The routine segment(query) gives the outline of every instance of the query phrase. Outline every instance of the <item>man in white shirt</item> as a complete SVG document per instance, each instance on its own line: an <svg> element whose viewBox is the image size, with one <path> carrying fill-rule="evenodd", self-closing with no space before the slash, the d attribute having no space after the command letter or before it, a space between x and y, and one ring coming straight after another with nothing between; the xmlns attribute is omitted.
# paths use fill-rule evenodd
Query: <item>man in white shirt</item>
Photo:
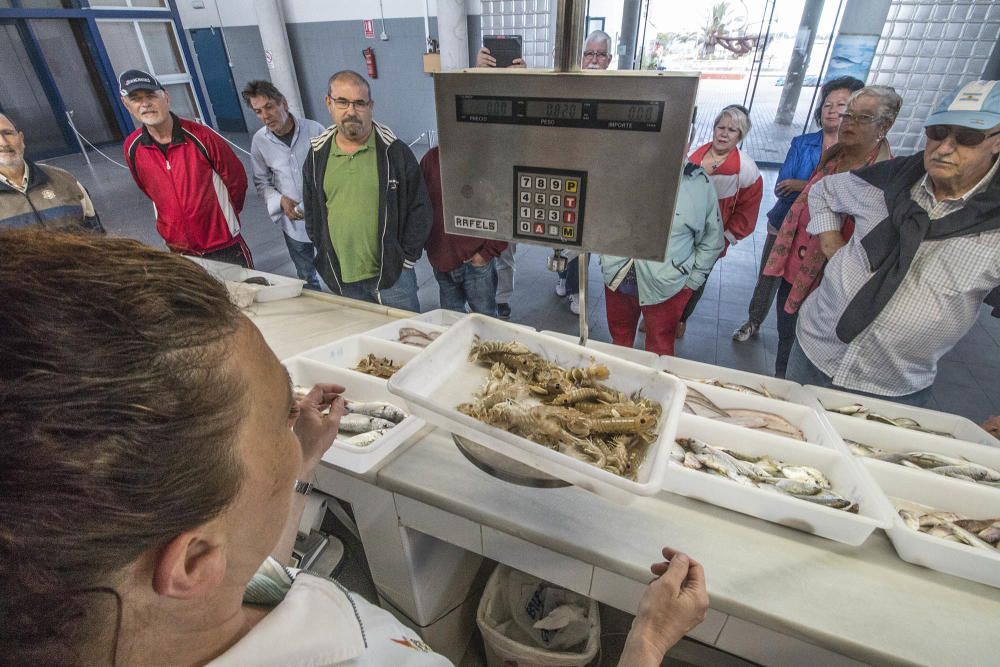
<svg viewBox="0 0 1000 667"><path fill-rule="evenodd" d="M302 166L310 147L309 140L323 132L325 128L318 122L308 119L295 117L289 111L286 98L271 82L255 80L248 82L242 93L243 99L264 125L253 136L251 147L253 178L255 189L264 200L269 214L275 223L281 226L285 242L299 278L306 281L306 288L321 290L318 274L314 266L315 250L306 232L301 204L302 194Z"/></svg>
<svg viewBox="0 0 1000 667"><path fill-rule="evenodd" d="M820 238L824 253L830 258L821 284L802 305L796 333L797 340L790 357L787 378L803 383L835 387L918 405L926 403L937 372L937 361L957 343L977 321L984 298L994 305L1000 286L1000 184L996 177L1000 144L1000 81L976 81L960 87L947 96L925 123L927 143L924 153L887 161L857 171L829 176L815 184L808 197L811 217L807 230ZM843 215L855 216L855 234L845 243L840 232Z"/></svg>

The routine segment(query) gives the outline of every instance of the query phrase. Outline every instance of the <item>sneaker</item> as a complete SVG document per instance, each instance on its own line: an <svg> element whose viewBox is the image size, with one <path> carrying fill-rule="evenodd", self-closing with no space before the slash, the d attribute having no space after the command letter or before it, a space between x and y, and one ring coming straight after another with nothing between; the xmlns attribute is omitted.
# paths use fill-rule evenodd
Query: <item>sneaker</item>
<svg viewBox="0 0 1000 667"><path fill-rule="evenodd" d="M498 317L503 320L509 320L511 315L511 309L509 303L497 303L497 309Z"/></svg>
<svg viewBox="0 0 1000 667"><path fill-rule="evenodd" d="M745 342L758 333L759 329L759 323L749 320L735 330L732 336L732 339L737 342Z"/></svg>
<svg viewBox="0 0 1000 667"><path fill-rule="evenodd" d="M565 297L567 293L566 283L566 279L560 277L555 288L555 293L560 297Z"/></svg>
<svg viewBox="0 0 1000 667"><path fill-rule="evenodd" d="M680 340L684 336L686 329L686 322L678 322L675 332L675 338Z"/></svg>
<svg viewBox="0 0 1000 667"><path fill-rule="evenodd" d="M580 311L579 298L579 294L573 294L569 296L569 305L571 312L575 315L579 315Z"/></svg>

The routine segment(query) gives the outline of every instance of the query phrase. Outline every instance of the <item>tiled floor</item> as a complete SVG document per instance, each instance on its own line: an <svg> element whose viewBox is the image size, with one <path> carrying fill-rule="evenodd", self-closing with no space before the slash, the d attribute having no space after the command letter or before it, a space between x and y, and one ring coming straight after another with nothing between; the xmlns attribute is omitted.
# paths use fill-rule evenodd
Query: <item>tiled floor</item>
<svg viewBox="0 0 1000 667"><path fill-rule="evenodd" d="M744 320L759 266L759 252L766 235L763 214L756 233L736 245L720 260L709 280L707 290L676 349L678 356L759 373L772 372L777 341L773 308L759 335L745 343L734 343L730 333ZM992 318L984 305L978 323L956 347L942 358L929 407L964 415L978 422L1000 410L1000 319ZM133 237L162 248L162 242L154 230L152 205L136 188L125 170L95 155L93 168L88 168L78 154L49 161L71 171L88 187L107 229L114 233ZM555 276L545 268L548 249L522 245L518 248L512 320L538 328L577 334L577 318L570 313L567 300L554 295ZM295 275L279 229L268 219L261 201L250 191L242 218L244 232L259 269L290 275ZM591 338L609 341L605 317L603 288L596 259L591 260L587 303ZM426 257L417 266L422 309L438 308L438 289ZM761 210L766 211L773 202L772 193L776 170L764 170L766 195ZM234 138L246 148L246 138ZM108 154L120 160L120 152L114 151ZM642 346L641 334L636 346Z"/></svg>

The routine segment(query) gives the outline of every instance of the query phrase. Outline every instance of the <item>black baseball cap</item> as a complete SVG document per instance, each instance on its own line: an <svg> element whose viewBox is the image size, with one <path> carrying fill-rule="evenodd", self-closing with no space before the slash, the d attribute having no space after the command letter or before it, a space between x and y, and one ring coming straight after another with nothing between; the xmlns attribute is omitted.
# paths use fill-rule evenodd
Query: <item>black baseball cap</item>
<svg viewBox="0 0 1000 667"><path fill-rule="evenodd" d="M121 96L126 96L136 91L143 90L155 91L164 89L158 80L147 72L136 69L132 69L124 72L119 76L120 92Z"/></svg>

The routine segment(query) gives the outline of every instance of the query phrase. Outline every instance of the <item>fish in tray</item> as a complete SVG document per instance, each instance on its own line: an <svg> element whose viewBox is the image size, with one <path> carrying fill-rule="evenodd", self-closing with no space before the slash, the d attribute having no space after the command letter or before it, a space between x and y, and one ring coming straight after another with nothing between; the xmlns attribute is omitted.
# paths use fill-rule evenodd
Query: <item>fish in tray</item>
<svg viewBox="0 0 1000 667"><path fill-rule="evenodd" d="M712 445L695 438L678 438L671 450L671 458L685 467L723 477L740 484L772 491L817 504L857 514L859 508L857 504L833 491L831 483L821 471L811 466L790 464L766 455L760 456L747 455L736 450Z"/></svg>
<svg viewBox="0 0 1000 667"><path fill-rule="evenodd" d="M714 386L751 395L779 400L784 400L771 394L762 383L755 388L750 386L732 382L724 381L717 378L694 378L663 371L685 381Z"/></svg>
<svg viewBox="0 0 1000 667"><path fill-rule="evenodd" d="M490 367L487 379L473 401L460 404L457 409L464 414L634 481L649 446L655 441L662 406L637 394L629 396L602 383L611 375L609 369L602 364L565 368L548 361L519 342L484 341L476 337L469 360Z"/></svg>
<svg viewBox="0 0 1000 667"><path fill-rule="evenodd" d="M826 409L836 413L865 419L876 422L898 427L941 436L945 437L954 438L954 436L950 433L932 430L924 427L914 419L906 417L891 418L872 412L865 406L857 403L840 406Z"/></svg>
<svg viewBox="0 0 1000 667"><path fill-rule="evenodd" d="M380 357L370 352L366 357L362 358L353 370L380 378L385 379L389 378L402 367L389 358Z"/></svg>
<svg viewBox="0 0 1000 667"><path fill-rule="evenodd" d="M705 395L693 388L688 387L684 407L686 412L718 421L748 428L758 429L805 442L805 437L801 430L782 416L770 412L751 409L729 408L724 409L718 406Z"/></svg>
<svg viewBox="0 0 1000 667"><path fill-rule="evenodd" d="M347 399L345 403L345 413L340 420L338 434L339 441L359 447L365 447L372 444L409 416L402 410L393 404L379 401L356 401ZM309 388L297 385L292 388L295 399L300 400L308 394ZM323 414L329 413L328 407Z"/></svg>
<svg viewBox="0 0 1000 667"><path fill-rule="evenodd" d="M941 511L934 508L898 498L890 498L899 515L907 526L914 530L976 548L995 552L1000 550L1000 517L984 519L970 519L958 513Z"/></svg>
<svg viewBox="0 0 1000 667"><path fill-rule="evenodd" d="M941 475L989 486L1000 488L1000 471L959 457L951 457L937 453L920 451L900 452L889 451L850 440L844 440L853 454L860 456L888 462L907 467L927 470Z"/></svg>
<svg viewBox="0 0 1000 667"><path fill-rule="evenodd" d="M440 332L432 331L424 331L415 327L401 327L398 331L397 341L401 343L422 348L426 347L440 335Z"/></svg>

